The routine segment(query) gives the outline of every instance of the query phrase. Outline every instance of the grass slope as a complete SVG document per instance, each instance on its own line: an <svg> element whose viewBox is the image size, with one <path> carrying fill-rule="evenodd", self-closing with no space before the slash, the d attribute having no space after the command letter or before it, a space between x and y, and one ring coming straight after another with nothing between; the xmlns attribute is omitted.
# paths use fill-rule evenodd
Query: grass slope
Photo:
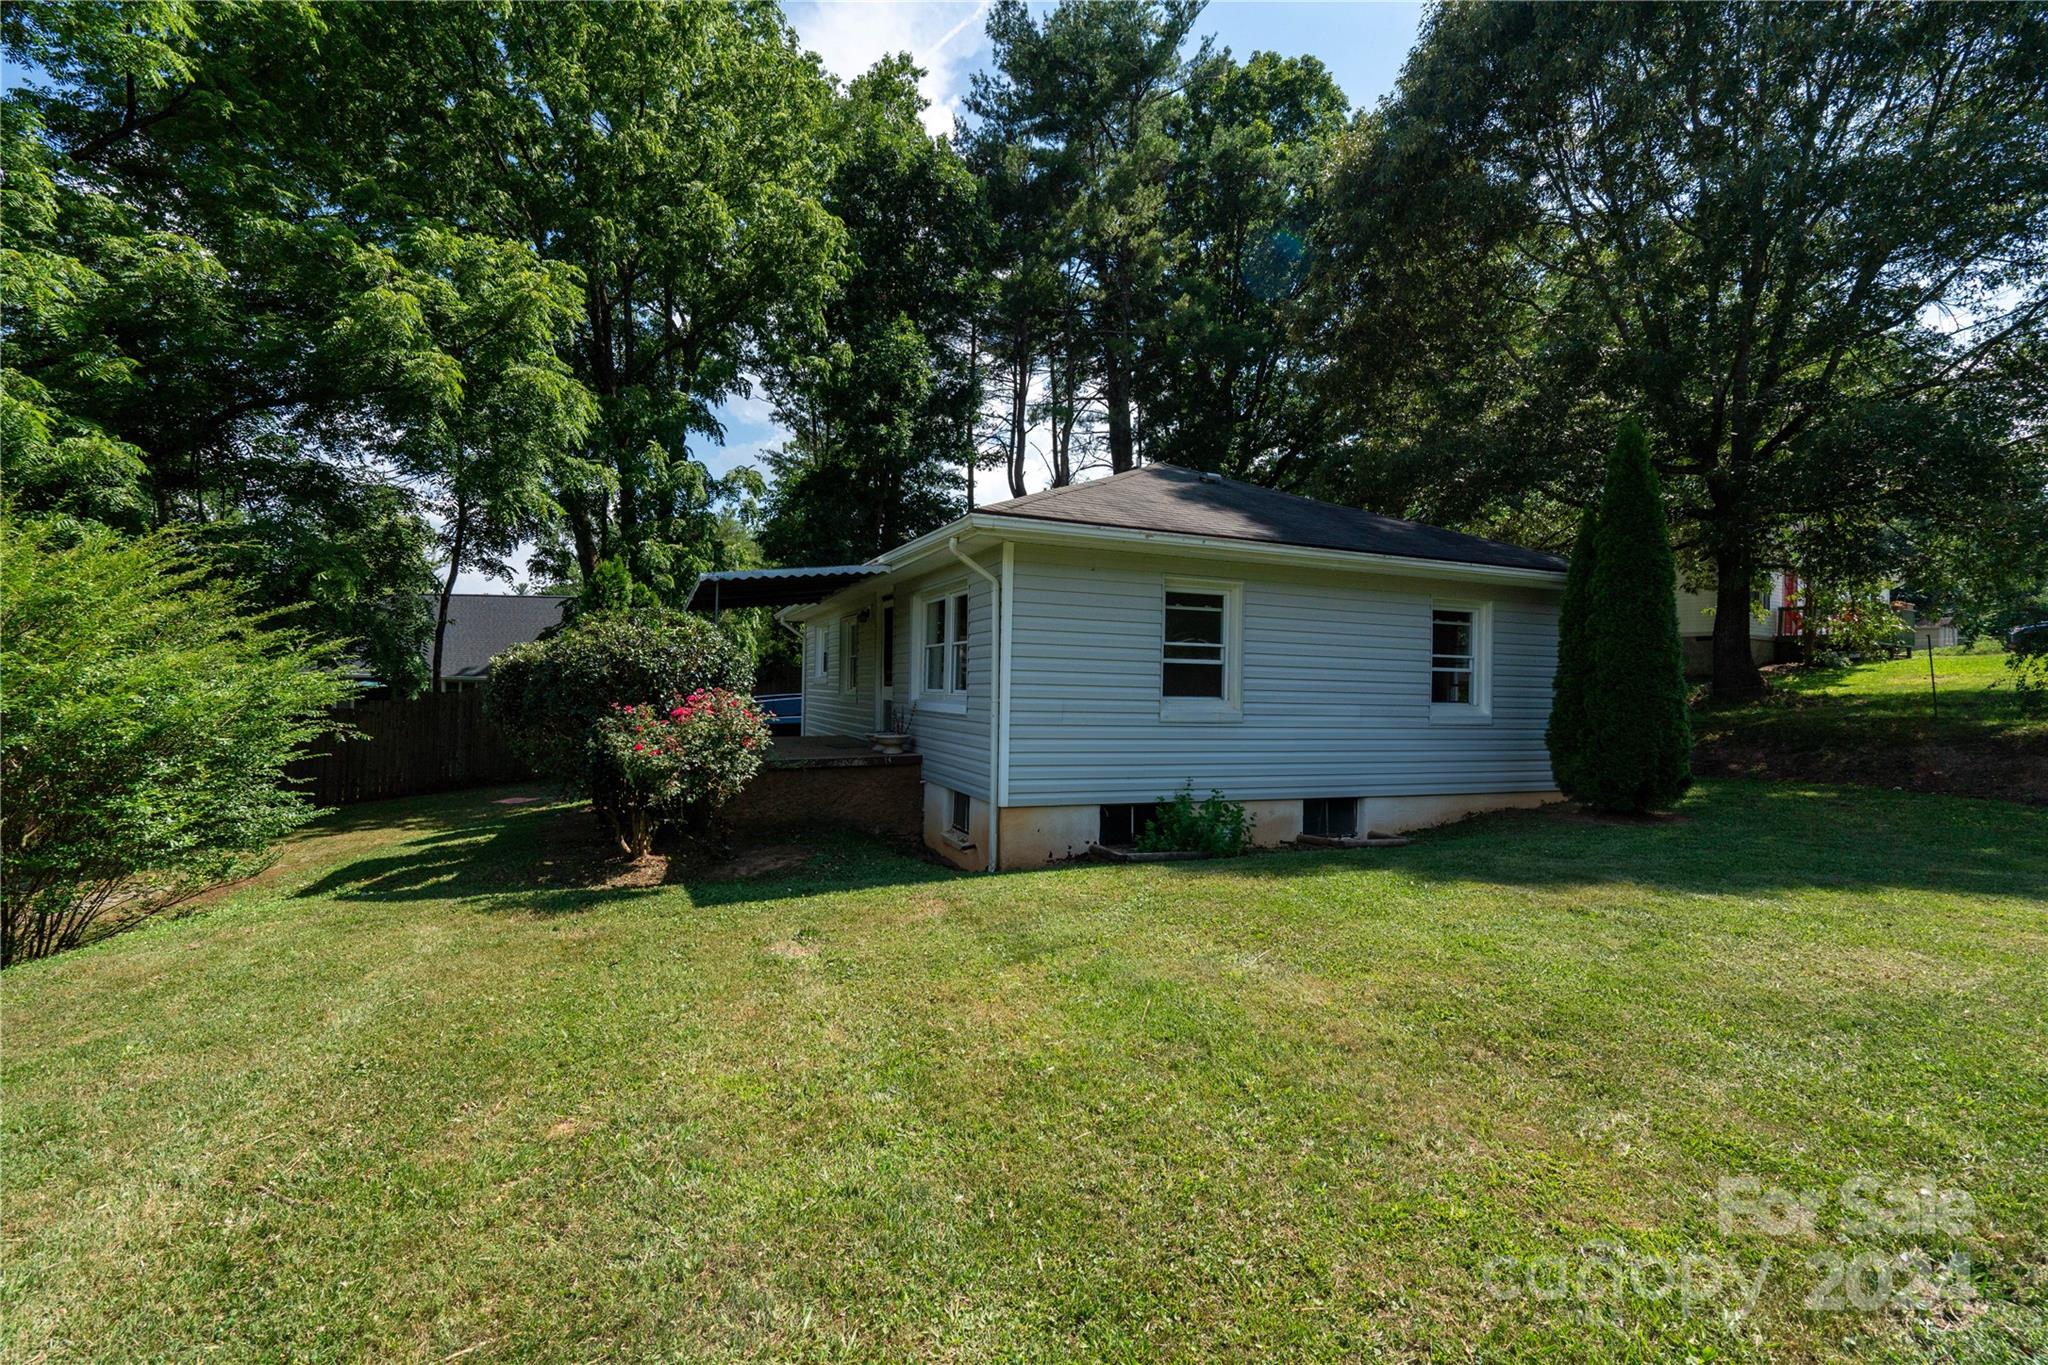
<svg viewBox="0 0 2048 1365"><path fill-rule="evenodd" d="M2048 1348L2048 814L1996 803L1786 785L1706 783L1672 823L1622 826L1535 812L1466 823L1399 849L967 878L850 842L767 879L606 890L576 852L573 813L464 796L357 809L298 843L282 875L198 914L5 975L2 1345L8 1358L407 1360L1539 1357L1566 1359L2016 1358ZM1968 1232L1850 1236L1831 1202L1812 1237L1717 1227L1713 1190L1724 1175L1823 1191L1860 1172L1922 1177L1976 1201ZM1626 1255L1706 1256L1767 1283L1754 1313L1651 1291L1539 1297L1519 1267L1604 1246ZM1807 1312L1811 1255L1966 1252L1980 1299L1935 1311Z"/></svg>
<svg viewBox="0 0 2048 1365"><path fill-rule="evenodd" d="M1787 670L1773 674L1773 692L1761 701L1736 705L1706 704L1693 709L1698 770L1863 782L1878 785L2048 802L2048 720L2028 719L2020 714L2002 653L1936 650L1932 696L1927 655L1833 669Z"/></svg>

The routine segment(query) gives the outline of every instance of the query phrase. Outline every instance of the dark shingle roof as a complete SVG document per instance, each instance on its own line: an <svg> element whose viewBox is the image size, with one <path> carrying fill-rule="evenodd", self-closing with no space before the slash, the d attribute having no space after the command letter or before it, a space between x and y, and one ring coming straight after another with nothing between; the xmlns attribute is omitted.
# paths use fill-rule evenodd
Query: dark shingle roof
<svg viewBox="0 0 2048 1365"><path fill-rule="evenodd" d="M565 595L503 595L458 593L451 596L443 653L442 678L447 679L481 679L487 676L491 658L513 645L533 641L543 630L562 623L564 605L572 599ZM431 633L426 646L426 656L431 666L433 646Z"/></svg>
<svg viewBox="0 0 2048 1365"><path fill-rule="evenodd" d="M1157 462L1104 479L1057 488L976 509L980 513L1059 522L1210 537L1469 564L1562 572L1566 564L1562 557L1414 522L1401 520Z"/></svg>

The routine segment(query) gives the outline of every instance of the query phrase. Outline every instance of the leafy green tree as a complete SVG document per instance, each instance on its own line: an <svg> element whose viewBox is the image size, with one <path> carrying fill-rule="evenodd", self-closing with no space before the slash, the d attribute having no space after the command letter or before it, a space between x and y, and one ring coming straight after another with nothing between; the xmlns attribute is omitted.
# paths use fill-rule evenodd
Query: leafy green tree
<svg viewBox="0 0 2048 1365"><path fill-rule="evenodd" d="M524 540L543 533L559 514L547 482L560 454L581 439L591 420L593 403L552 349L578 315L579 294L572 271L540 260L522 244L427 230L415 248L432 271L422 291L421 309L451 363L446 384L396 435L392 450L402 470L427 491L427 505L439 516L443 567L433 635L431 678L440 680L449 606L458 576L464 569L481 569L508 580L515 574L507 559Z"/></svg>
<svg viewBox="0 0 2048 1365"><path fill-rule="evenodd" d="M0 967L73 947L91 934L133 925L220 881L254 871L273 842L317 813L282 778L299 746L327 728L327 709L347 691L328 648L249 609L248 595L192 559L183 540L170 531L132 539L60 518L19 521L0 519L0 673L6 677L0 771L8 799L0 821Z"/></svg>
<svg viewBox="0 0 2048 1365"><path fill-rule="evenodd" d="M297 607L302 625L355 640L358 653L400 691L419 683L425 668L401 662L425 644L431 615L391 603L422 588L429 529L397 467L397 439L436 422L451 432L505 420L507 394L556 362L553 335L463 333L461 319L499 312L532 280L529 266L503 242L427 218L421 203L386 190L400 133L433 119L437 48L415 49L402 70L361 60L374 8L289 4L196 6L172 1L118 6L10 5L3 24L7 54L32 77L3 98L7 190L0 200L10 251L0 263L10 321L0 416L8 437L4 471L17 505L124 527L179 524L220 547L221 562L252 570L264 606Z"/></svg>
<svg viewBox="0 0 2048 1365"><path fill-rule="evenodd" d="M1558 788L1567 796L1579 800L1587 791L1583 775L1594 740L1593 710L1598 703L1592 635L1595 615L1592 588L1597 549L1598 505L1586 508L1569 558L1559 617L1557 662L1553 678L1553 699L1545 738Z"/></svg>
<svg viewBox="0 0 2048 1365"><path fill-rule="evenodd" d="M586 435L556 462L549 489L563 513L563 538L540 571L584 578L608 555L624 556L634 579L673 601L716 559L722 502L731 491L692 454L692 444L721 438L716 405L750 389L750 376L822 329L822 309L839 271L842 229L821 201L833 154L826 129L832 91L772 5L623 3L607 5L377 6L356 13L366 74L421 89L421 117L393 131L392 172L374 192L528 245L544 260L573 268L582 282L580 314L559 354L597 405Z"/></svg>
<svg viewBox="0 0 2048 1365"><path fill-rule="evenodd" d="M1676 606L1676 569L1659 485L1642 425L1631 418L1623 423L1610 459L1594 537L1589 599L1574 663L1587 663L1582 723L1566 719L1584 746L1566 768L1579 798L1604 810L1638 812L1672 805L1690 784L1691 735Z"/></svg>
<svg viewBox="0 0 2048 1365"><path fill-rule="evenodd" d="M1713 687L1718 696L1751 696L1762 686L1745 639L1751 587L1799 527L1836 527L1848 538L1930 517L2015 519L2048 537L2048 512L2034 427L1983 419L2025 409L2011 397L2048 314L2048 13L2023 5L1790 8L1729 3L1595 7L1447 6L1433 10L1394 97L1359 129L1329 190L1312 319L1331 361L1323 396L1357 445L1326 486L1456 521L1583 503L1599 433L1626 410L1647 422L1683 551L1717 582Z"/></svg>
<svg viewBox="0 0 2048 1365"><path fill-rule="evenodd" d="M765 553L784 562L857 562L943 523L961 510L956 469L971 462L974 427L982 394L969 331L981 298L987 222L979 186L957 152L922 129L917 68L905 57L891 57L857 79L833 108L829 134L838 153L823 201L845 231L845 276L824 309L824 346L792 356L769 385L792 438L767 460L776 476L761 537Z"/></svg>

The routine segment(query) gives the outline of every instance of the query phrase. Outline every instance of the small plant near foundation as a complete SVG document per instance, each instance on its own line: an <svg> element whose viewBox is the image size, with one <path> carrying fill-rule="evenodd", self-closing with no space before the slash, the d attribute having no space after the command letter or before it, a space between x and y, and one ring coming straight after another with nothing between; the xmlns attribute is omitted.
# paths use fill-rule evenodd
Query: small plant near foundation
<svg viewBox="0 0 2048 1365"><path fill-rule="evenodd" d="M1156 816L1139 835L1136 847L1141 852L1192 852L1215 856L1234 856L1244 853L1250 844L1251 819L1243 804L1229 801L1217 790L1198 803L1193 797L1191 782L1171 799L1161 799Z"/></svg>

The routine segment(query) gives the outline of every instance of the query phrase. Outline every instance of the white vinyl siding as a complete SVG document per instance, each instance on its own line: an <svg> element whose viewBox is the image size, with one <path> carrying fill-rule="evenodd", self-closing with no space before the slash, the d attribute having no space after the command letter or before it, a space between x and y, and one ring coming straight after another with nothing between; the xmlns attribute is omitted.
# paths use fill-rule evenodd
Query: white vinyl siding
<svg viewBox="0 0 2048 1365"><path fill-rule="evenodd" d="M1170 795L1185 782L1241 800L1528 791L1554 787L1543 736L1549 709L1559 591L1539 587L1491 586L1211 562L1201 567L1240 579L1240 718L1234 723L1189 728L1162 716L1161 620L1166 582L1190 561L1111 553L1076 555L1021 545L1017 551L1012 643L1007 805L1145 802ZM1432 725L1433 610L1453 596L1484 603L1491 714L1482 725Z"/></svg>
<svg viewBox="0 0 2048 1365"><path fill-rule="evenodd" d="M829 615L804 628L804 714L802 733L808 736L836 735L863 738L875 731L876 646L879 612L863 605ZM869 609L869 620L863 624L857 617L861 609Z"/></svg>
<svg viewBox="0 0 2048 1365"><path fill-rule="evenodd" d="M991 599L991 586L977 575L970 576L958 564L893 586L898 611L894 663L898 701L909 718L908 727L921 758L924 782L984 799L988 793ZM922 687L929 665L924 642L930 626L929 602L946 601L945 609L955 620L962 607L953 603L964 596L965 627L954 642L960 647L940 654L949 681L964 668L964 688L956 692L927 694ZM987 555L981 561L992 573L1000 568L1000 557Z"/></svg>

